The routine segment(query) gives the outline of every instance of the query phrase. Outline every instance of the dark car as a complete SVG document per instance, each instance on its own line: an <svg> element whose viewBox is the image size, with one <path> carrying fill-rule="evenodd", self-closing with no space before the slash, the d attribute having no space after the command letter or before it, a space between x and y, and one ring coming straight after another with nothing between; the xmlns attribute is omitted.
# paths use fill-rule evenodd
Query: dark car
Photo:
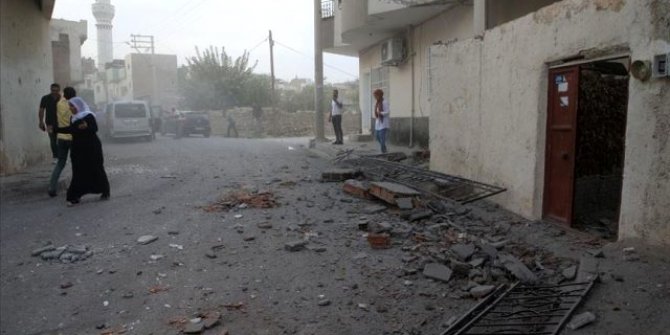
<svg viewBox="0 0 670 335"><path fill-rule="evenodd" d="M167 117L162 120L161 134L164 135L169 133L174 134L178 137L188 136L191 134L199 134L205 137L209 137L211 133L210 121L206 112L178 112L178 114Z"/></svg>

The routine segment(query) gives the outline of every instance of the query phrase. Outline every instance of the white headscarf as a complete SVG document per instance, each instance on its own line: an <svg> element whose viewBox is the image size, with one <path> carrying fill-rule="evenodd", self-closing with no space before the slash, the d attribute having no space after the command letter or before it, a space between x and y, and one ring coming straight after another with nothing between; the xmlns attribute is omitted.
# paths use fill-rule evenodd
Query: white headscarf
<svg viewBox="0 0 670 335"><path fill-rule="evenodd" d="M82 98L78 97L74 97L68 100L68 102L74 106L77 110L77 113L72 116L71 122L74 122L82 119L89 115L94 115L90 110L89 106L87 104Z"/></svg>

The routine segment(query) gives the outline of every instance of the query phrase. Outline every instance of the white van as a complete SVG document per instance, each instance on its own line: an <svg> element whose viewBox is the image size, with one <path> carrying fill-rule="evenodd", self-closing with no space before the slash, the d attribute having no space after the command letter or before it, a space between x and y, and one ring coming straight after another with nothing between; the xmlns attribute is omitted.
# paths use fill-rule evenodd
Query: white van
<svg viewBox="0 0 670 335"><path fill-rule="evenodd" d="M107 130L107 136L112 139L118 138L141 137L150 141L154 138L154 133L152 129L152 116L148 104L143 101L116 101L108 104L105 111Z"/></svg>

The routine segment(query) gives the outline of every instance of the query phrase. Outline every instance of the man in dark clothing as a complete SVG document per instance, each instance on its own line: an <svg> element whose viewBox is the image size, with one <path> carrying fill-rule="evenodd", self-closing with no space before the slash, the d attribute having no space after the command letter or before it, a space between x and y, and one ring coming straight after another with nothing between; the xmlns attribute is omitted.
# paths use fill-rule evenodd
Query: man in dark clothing
<svg viewBox="0 0 670 335"><path fill-rule="evenodd" d="M43 131L47 132L50 140L53 162L55 164L58 158L57 136L55 129L58 127L57 122L57 103L61 100L60 89L60 84L55 83L50 86L51 93L42 97L39 108L39 128Z"/></svg>
<svg viewBox="0 0 670 335"><path fill-rule="evenodd" d="M262 123L262 121L263 111L261 107L258 103L254 103L252 111L252 114L255 120L256 126L256 137L261 137L263 132Z"/></svg>

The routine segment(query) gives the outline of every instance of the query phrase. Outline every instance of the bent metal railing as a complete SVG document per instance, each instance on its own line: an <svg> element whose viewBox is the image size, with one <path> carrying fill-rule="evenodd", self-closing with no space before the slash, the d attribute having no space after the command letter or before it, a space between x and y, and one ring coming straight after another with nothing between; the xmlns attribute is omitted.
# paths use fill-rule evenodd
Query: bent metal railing
<svg viewBox="0 0 670 335"><path fill-rule="evenodd" d="M517 283L508 288L503 285L499 286L494 292L484 299L458 320L451 325L442 335L486 335L490 334L505 335L557 335L561 330L571 315L584 299L594 284L593 280L588 282L564 284L558 285L542 285L534 286Z"/></svg>

